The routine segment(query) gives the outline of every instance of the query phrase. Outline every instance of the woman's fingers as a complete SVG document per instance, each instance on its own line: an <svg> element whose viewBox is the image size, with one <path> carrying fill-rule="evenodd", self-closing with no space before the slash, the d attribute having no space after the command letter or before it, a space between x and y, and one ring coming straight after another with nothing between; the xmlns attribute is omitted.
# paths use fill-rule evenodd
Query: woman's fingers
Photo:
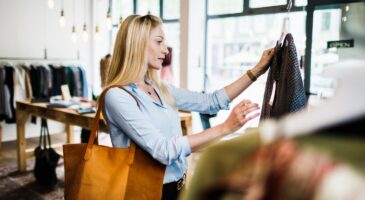
<svg viewBox="0 0 365 200"><path fill-rule="evenodd" d="M245 116L256 110L260 109L259 108L258 106L253 106L251 107L245 108L245 109L242 114L244 115L242 116Z"/></svg>
<svg viewBox="0 0 365 200"><path fill-rule="evenodd" d="M259 116L260 114L261 113L256 113L256 114L249 116L245 118L245 123L246 123L251 120Z"/></svg>
<svg viewBox="0 0 365 200"><path fill-rule="evenodd" d="M249 116L249 114L259 109L260 109L257 103L252 103L248 100L243 100L243 101L239 103L238 108L239 108L237 113L236 114L237 119L240 125L241 126L242 126L248 121L260 115L258 114L260 113Z"/></svg>
<svg viewBox="0 0 365 200"><path fill-rule="evenodd" d="M252 102L250 100L244 99L246 100L242 100L238 105L240 107L241 107L247 104L250 104Z"/></svg>

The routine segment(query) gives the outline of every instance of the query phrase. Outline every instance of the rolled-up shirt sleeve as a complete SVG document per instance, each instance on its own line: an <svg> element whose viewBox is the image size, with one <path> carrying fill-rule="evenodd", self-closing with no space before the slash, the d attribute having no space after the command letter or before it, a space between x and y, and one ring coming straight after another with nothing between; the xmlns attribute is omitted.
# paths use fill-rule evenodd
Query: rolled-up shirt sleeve
<svg viewBox="0 0 365 200"><path fill-rule="evenodd" d="M115 141L112 137L118 137L118 134L125 134L140 147L149 153L155 159L164 164L169 165L178 159L185 157L190 155L191 151L190 145L186 136L173 136L172 138L168 138L161 133L144 115L131 95L121 89L113 88L108 91L105 97L105 116L109 123L113 123L114 126L119 128L122 132L111 132L112 142ZM117 146L114 143L113 146Z"/></svg>
<svg viewBox="0 0 365 200"><path fill-rule="evenodd" d="M214 114L221 110L229 110L229 104L231 101L226 92L224 88L215 91L211 93L204 93L196 92L181 88L177 88L172 85L167 85L168 88L171 94L174 96L176 104L179 109L184 110L193 111L208 114Z"/></svg>

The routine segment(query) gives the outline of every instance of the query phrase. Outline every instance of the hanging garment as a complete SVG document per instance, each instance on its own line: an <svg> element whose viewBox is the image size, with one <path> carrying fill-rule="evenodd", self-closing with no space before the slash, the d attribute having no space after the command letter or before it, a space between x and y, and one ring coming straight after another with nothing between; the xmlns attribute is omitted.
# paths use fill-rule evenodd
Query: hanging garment
<svg viewBox="0 0 365 200"><path fill-rule="evenodd" d="M275 55L273 57L267 80L260 120L268 118L278 118L286 114L298 111L306 106L307 100L301 75L298 62L296 49L293 38L291 34L287 34L285 38L283 48L279 45L276 46Z"/></svg>
<svg viewBox="0 0 365 200"><path fill-rule="evenodd" d="M25 81L26 71L20 66L15 66L13 67L14 71L14 96L13 105L16 109L16 101L19 100L25 100L27 97L26 89L26 85Z"/></svg>
<svg viewBox="0 0 365 200"><path fill-rule="evenodd" d="M61 66L53 65L49 65L50 68L52 73L52 82L53 86L51 92L51 96L61 95L61 85L65 84L64 77L63 78L64 74L63 69Z"/></svg>
<svg viewBox="0 0 365 200"><path fill-rule="evenodd" d="M6 75L5 84L8 86L9 92L10 97L8 102L6 103L9 108L10 106L11 113L12 114L8 115L5 121L8 123L15 123L15 110L13 102L14 102L14 70L12 66L5 66L5 73Z"/></svg>
<svg viewBox="0 0 365 200"><path fill-rule="evenodd" d="M6 72L5 67L0 67L0 121L11 118L13 117L10 105L10 93L8 85L4 83L6 83Z"/></svg>
<svg viewBox="0 0 365 200"><path fill-rule="evenodd" d="M50 93L50 86L52 86L52 77L51 79L52 74L50 70L47 68L43 66L33 66L35 65L31 66L30 74L32 89L33 97L32 101L35 102L47 102L49 101Z"/></svg>
<svg viewBox="0 0 365 200"><path fill-rule="evenodd" d="M79 71L80 73L80 77L82 89L82 97L87 98L88 98L88 88L87 77L86 72L82 66L78 66Z"/></svg>
<svg viewBox="0 0 365 200"><path fill-rule="evenodd" d="M82 97L83 92L82 89L82 82L80 72L81 71L77 68L79 67L71 67L72 72L73 76L74 87L73 90L74 90L73 95L78 97Z"/></svg>
<svg viewBox="0 0 365 200"><path fill-rule="evenodd" d="M24 79L25 83L26 93L26 98L31 99L33 98L32 85L31 86L30 70L31 70L28 66L24 65L20 65L20 66L24 71L25 81Z"/></svg>

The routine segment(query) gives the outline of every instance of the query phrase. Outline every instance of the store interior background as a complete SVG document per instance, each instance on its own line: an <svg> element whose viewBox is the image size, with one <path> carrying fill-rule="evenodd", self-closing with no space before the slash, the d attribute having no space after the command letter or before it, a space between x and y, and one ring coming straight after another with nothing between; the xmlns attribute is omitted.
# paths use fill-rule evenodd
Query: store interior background
<svg viewBox="0 0 365 200"><path fill-rule="evenodd" d="M173 69L175 85L200 92L204 90L208 92L221 88L243 74L258 61L263 50L274 46L281 33L284 17L290 17L289 32L293 34L299 57L305 58L307 42L306 22L308 2L304 0L295 0L290 14L285 11L287 0L207 0L67 0L54 0L53 8L49 8L49 0L0 0L0 62L33 64L31 63L81 64L87 72L89 90L97 94L101 92L99 69L99 62L101 58L112 51L120 19L134 13L145 15L149 10L152 14L162 16L168 45L173 48ZM310 73L304 73L307 68L303 67L302 72L310 77L311 82L305 87L310 95L310 106L316 106L316 102L320 99L330 98L336 86L336 81L322 78L320 74L322 70L334 63L348 59L357 59L364 60L365 50L365 1L353 1L339 4L339 0L333 0L331 4L314 6L311 42ZM242 99L248 99L261 104L265 88L266 76L262 76L254 84L231 104L231 108ZM16 125L1 123L3 136L2 141L16 140ZM345 40L353 39L355 44L353 48L327 48L327 41ZM210 121L213 126L223 122L227 117L230 111L222 111ZM40 125L27 123L27 137L38 136ZM193 133L202 130L198 113L193 113ZM50 122L50 133L59 133L63 128L62 123ZM245 125L237 134L241 134L246 128L258 126L258 118ZM60 27L60 13L63 7L66 22L64 27ZM73 24L76 29L76 40L72 33ZM109 9L111 14L111 22L106 18ZM86 24L86 32L82 33L84 24ZM253 13L247 12L248 4Z"/></svg>

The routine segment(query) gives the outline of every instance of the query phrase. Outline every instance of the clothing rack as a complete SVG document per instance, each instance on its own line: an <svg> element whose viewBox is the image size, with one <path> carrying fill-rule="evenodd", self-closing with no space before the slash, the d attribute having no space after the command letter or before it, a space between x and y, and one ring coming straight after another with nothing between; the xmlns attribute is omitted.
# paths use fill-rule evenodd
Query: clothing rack
<svg viewBox="0 0 365 200"><path fill-rule="evenodd" d="M0 65L3 64L21 64L21 63L29 65L48 64L67 65L78 65L85 66L86 64L84 60L76 59L51 58L46 58L26 57L0 57Z"/></svg>
<svg viewBox="0 0 365 200"><path fill-rule="evenodd" d="M0 60L19 61L17 60L22 61L50 61L48 62L57 61L78 61L78 62L82 60L79 59L71 59L55 58L49 58L51 59L47 58L48 59L40 58L34 58L18 57L0 57Z"/></svg>

